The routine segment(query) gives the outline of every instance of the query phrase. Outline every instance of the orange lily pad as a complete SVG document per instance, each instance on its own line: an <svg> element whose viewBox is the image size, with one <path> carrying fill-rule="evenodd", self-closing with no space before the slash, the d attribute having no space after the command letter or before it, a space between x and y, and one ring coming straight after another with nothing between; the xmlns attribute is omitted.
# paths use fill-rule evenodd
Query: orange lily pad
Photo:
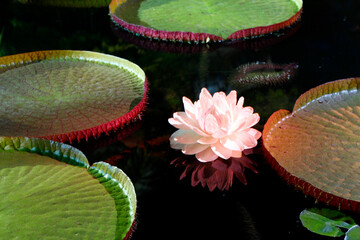
<svg viewBox="0 0 360 240"><path fill-rule="evenodd" d="M263 132L263 145L274 168L289 182L298 187L306 193L313 196L319 200L332 205L339 205L342 209L360 210L360 111L360 78L354 78L330 82L314 88L300 96L296 102L293 111L281 110L277 111L268 119Z"/></svg>

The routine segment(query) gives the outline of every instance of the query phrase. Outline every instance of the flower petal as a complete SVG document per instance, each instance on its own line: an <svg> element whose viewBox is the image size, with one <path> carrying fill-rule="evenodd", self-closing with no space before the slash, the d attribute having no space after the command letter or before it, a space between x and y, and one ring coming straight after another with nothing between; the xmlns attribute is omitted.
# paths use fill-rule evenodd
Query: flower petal
<svg viewBox="0 0 360 240"><path fill-rule="evenodd" d="M243 153L242 151L232 151L232 157L237 158L238 158L242 157Z"/></svg>
<svg viewBox="0 0 360 240"><path fill-rule="evenodd" d="M219 125L217 120L213 114L207 114L206 118L205 119L205 123L204 127L205 131L209 134L212 134L218 131L219 131Z"/></svg>
<svg viewBox="0 0 360 240"><path fill-rule="evenodd" d="M189 144L185 145L182 149L182 152L187 155L191 155L196 154L200 152L205 150L205 149L209 147L209 145L205 145L197 143L193 144Z"/></svg>
<svg viewBox="0 0 360 240"><path fill-rule="evenodd" d="M212 101L212 96L209 91L205 88L202 88L199 96L199 100L208 100Z"/></svg>
<svg viewBox="0 0 360 240"><path fill-rule="evenodd" d="M223 92L216 92L213 97L213 103L218 114L223 115L227 112L225 111L229 111L228 103L226 97L225 93Z"/></svg>
<svg viewBox="0 0 360 240"><path fill-rule="evenodd" d="M257 141L261 136L263 134L259 131L253 128L250 128L247 130L248 134L252 135Z"/></svg>
<svg viewBox="0 0 360 240"><path fill-rule="evenodd" d="M233 90L226 96L226 100L228 104L228 106L231 106L232 108L236 106L237 102L237 92L234 90Z"/></svg>
<svg viewBox="0 0 360 240"><path fill-rule="evenodd" d="M198 102L199 102L198 108L204 113L208 111L213 105L213 99L211 95L207 89L206 88L202 88L201 93L200 93Z"/></svg>
<svg viewBox="0 0 360 240"><path fill-rule="evenodd" d="M234 151L243 151L245 149L245 145L240 141L239 142L235 135L229 135L231 136L227 136L221 139L220 140L221 144L223 144L223 146Z"/></svg>
<svg viewBox="0 0 360 240"><path fill-rule="evenodd" d="M170 138L171 138L175 141L184 144L191 144L196 143L199 138L201 138L202 137L193 131L191 130L182 130L180 129L173 133Z"/></svg>
<svg viewBox="0 0 360 240"><path fill-rule="evenodd" d="M217 142L218 140L217 138L209 137L203 137L197 140L197 142L201 144L213 144Z"/></svg>
<svg viewBox="0 0 360 240"><path fill-rule="evenodd" d="M256 146L257 144L257 139L254 139L256 138L245 131L242 131L242 132L232 135L235 137L236 141L241 142L245 147L245 149L250 148L252 148Z"/></svg>
<svg viewBox="0 0 360 240"><path fill-rule="evenodd" d="M219 156L215 154L209 146L208 148L207 148L203 151L196 154L196 158L201 162L208 162L216 160L218 157Z"/></svg>
<svg viewBox="0 0 360 240"><path fill-rule="evenodd" d="M173 118L169 118L168 121L170 124L177 128L185 130L191 130L191 128L187 125Z"/></svg>
<svg viewBox="0 0 360 240"><path fill-rule="evenodd" d="M245 116L243 117L245 118L240 118L235 121L237 122L234 122L232 127L231 130L233 132L237 132L242 130L247 129L255 125L259 122L260 118L259 114L255 113L256 114L252 114Z"/></svg>
<svg viewBox="0 0 360 240"><path fill-rule="evenodd" d="M204 136L208 136L208 134L207 134L198 127L197 121L195 121L192 119L188 118L187 114L184 112L175 112L173 115L174 118L179 122L183 124L182 126L181 124L181 129L185 130L189 130L189 129L194 131L200 135Z"/></svg>
<svg viewBox="0 0 360 240"><path fill-rule="evenodd" d="M232 150L225 147L219 142L221 141L218 141L218 142L212 145L211 146L212 151L217 155L222 158L225 159L229 159L232 155L233 150L232 152Z"/></svg>
<svg viewBox="0 0 360 240"><path fill-rule="evenodd" d="M183 101L185 112L188 116L189 118L196 119L196 109L191 100L186 97L183 97Z"/></svg>
<svg viewBox="0 0 360 240"><path fill-rule="evenodd" d="M243 108L244 101L244 97L240 97L237 103L237 107L239 107Z"/></svg>
<svg viewBox="0 0 360 240"><path fill-rule="evenodd" d="M185 144L179 143L175 141L171 138L170 139L170 147L177 150L183 149L185 146Z"/></svg>

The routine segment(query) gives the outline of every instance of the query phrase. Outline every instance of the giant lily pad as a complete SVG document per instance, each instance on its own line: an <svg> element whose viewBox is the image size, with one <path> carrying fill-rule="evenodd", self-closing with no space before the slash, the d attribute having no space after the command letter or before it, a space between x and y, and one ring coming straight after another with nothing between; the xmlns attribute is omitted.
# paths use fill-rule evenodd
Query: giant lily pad
<svg viewBox="0 0 360 240"><path fill-rule="evenodd" d="M0 136L16 136L41 137L61 141L71 141L75 139L87 138L91 136L97 137L102 133L120 128L131 121L139 118L145 106L146 100L147 84L144 73L140 67L124 59L113 56L92 52L79 51L43 51L0 57Z"/></svg>
<svg viewBox="0 0 360 240"><path fill-rule="evenodd" d="M306 193L314 196L321 201L325 201L330 204L340 204L342 208L347 209L359 210L360 192L360 78L353 78L326 83L310 90L302 95L296 102L292 113L286 110L280 110L276 112L268 119L263 132L263 144L270 157L274 167L290 182L301 188Z"/></svg>
<svg viewBox="0 0 360 240"><path fill-rule="evenodd" d="M68 145L44 139L13 137L14 138L0 137L0 233L3 239L123 239L129 236L129 231L135 219L136 203L136 197L134 188L129 178L119 169L103 162L95 163L90 167L86 157L78 150Z"/></svg>
<svg viewBox="0 0 360 240"><path fill-rule="evenodd" d="M48 6L65 7L104 7L108 6L111 1L112 0L18 0L19 2L27 4L32 4Z"/></svg>
<svg viewBox="0 0 360 240"><path fill-rule="evenodd" d="M113 0L110 4L110 14L114 22L123 28L133 33L154 39L187 42L213 42L246 38L265 35L285 28L297 22L300 18L302 6L302 0L272 0L268 1L258 0L229 0L223 1L203 0Z"/></svg>

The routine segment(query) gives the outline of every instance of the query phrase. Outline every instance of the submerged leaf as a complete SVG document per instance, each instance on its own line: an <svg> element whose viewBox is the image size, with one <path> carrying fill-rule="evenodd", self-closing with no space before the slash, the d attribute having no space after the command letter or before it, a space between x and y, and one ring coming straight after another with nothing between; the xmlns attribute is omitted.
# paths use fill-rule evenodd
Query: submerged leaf
<svg viewBox="0 0 360 240"><path fill-rule="evenodd" d="M0 100L2 107L0 111L0 136L14 136L43 137L55 140L68 141L95 136L120 128L131 121L138 118L144 109L146 100L147 85L144 73L140 67L126 60L117 57L93 52L79 51L42 51L2 57L0 59Z"/></svg>
<svg viewBox="0 0 360 240"><path fill-rule="evenodd" d="M284 178L299 187L306 193L314 196L320 200L343 208L355 210L353 204L360 201L360 166L359 162L360 154L360 144L359 140L360 126L360 78L353 78L326 83L310 90L301 96L296 102L292 113L286 110L280 110L276 112L268 119L263 132L263 144L274 166Z"/></svg>
<svg viewBox="0 0 360 240"><path fill-rule="evenodd" d="M13 138L0 137L0 207L1 211L0 220L0 230L2 238L7 239L90 239L114 239L125 239L134 221L136 208L136 197L133 185L130 180L121 170L104 163L97 163L88 169L89 165L85 157L82 153L71 146L43 139ZM63 161L68 156L74 156L73 161L69 164ZM30 145L39 150L34 152L29 148L21 146ZM82 166L76 166L79 162L83 163Z"/></svg>
<svg viewBox="0 0 360 240"><path fill-rule="evenodd" d="M354 220L350 217L338 211L329 209L318 209L315 208L311 209L302 211L300 215L300 219L304 227L313 232L321 235L333 237L343 236L344 234L341 228L347 229L351 228L355 224Z"/></svg>
<svg viewBox="0 0 360 240"><path fill-rule="evenodd" d="M258 0L254 1L246 0L241 1L235 0L218 1L210 0L174 0L170 1L164 0L113 0L110 4L110 13L113 20L123 28L136 34L155 39L185 42L201 42L206 43L210 41L219 41L245 38L264 35L282 29L291 25L299 20L302 7L302 0L278 0L264 1Z"/></svg>

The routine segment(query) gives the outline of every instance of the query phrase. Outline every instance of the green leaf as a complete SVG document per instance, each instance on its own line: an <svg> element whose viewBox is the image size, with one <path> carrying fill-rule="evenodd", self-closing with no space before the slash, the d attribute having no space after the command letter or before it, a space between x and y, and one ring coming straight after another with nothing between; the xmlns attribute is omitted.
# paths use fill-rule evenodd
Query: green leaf
<svg viewBox="0 0 360 240"><path fill-rule="evenodd" d="M281 110L274 113L268 120L264 128L263 135L264 147L271 157L276 168L281 167L283 176L293 176L287 179L295 184L301 180L309 184L307 188L303 186L303 190L321 200L328 202L339 198L360 202L360 147L359 143L360 121L360 78L353 78L330 82L314 88L300 96L296 102L293 111ZM339 207L350 207L345 203ZM322 194L318 192L325 192L331 194ZM320 190L312 191L315 187Z"/></svg>
<svg viewBox="0 0 360 240"><path fill-rule="evenodd" d="M313 232L321 235L333 237L338 237L344 235L344 233L341 228L349 229L355 224L352 218L338 211L329 209L318 209L315 208L311 209L302 211L300 215L300 219L304 227Z"/></svg>
<svg viewBox="0 0 360 240"><path fill-rule="evenodd" d="M351 227L346 233L345 239L343 240L356 240L360 239L360 226L356 225L352 227Z"/></svg>
<svg viewBox="0 0 360 240"><path fill-rule="evenodd" d="M155 38L162 38L164 37L147 34L150 31L142 31L142 27L150 29L162 31L163 33L188 32L198 34L206 33L224 39L229 38L233 33L247 29L258 29L252 31L242 32L242 37L249 37L269 33L290 25L299 18L298 14L302 7L302 0L269 0L265 1L261 0L225 0L221 1L213 0L151 0L133 1L113 0L110 5L110 12L115 22L119 23L123 27L130 31L134 30L135 33Z"/></svg>
<svg viewBox="0 0 360 240"><path fill-rule="evenodd" d="M121 170L104 163L97 163L90 167L85 157L82 153L71 146L43 139L15 138L7 138L1 137L0 142L0 230L2 239L119 239L123 239L131 228L135 218L136 204L136 197L134 188L130 180Z"/></svg>
<svg viewBox="0 0 360 240"><path fill-rule="evenodd" d="M117 129L137 118L144 108L146 99L146 84L145 75L140 67L124 59L109 55L84 51L40 51L3 57L0 58L0 100L1 106L0 113L0 136L16 136L39 137L62 141L71 141L75 139L87 138L91 136L98 136L102 133Z"/></svg>

